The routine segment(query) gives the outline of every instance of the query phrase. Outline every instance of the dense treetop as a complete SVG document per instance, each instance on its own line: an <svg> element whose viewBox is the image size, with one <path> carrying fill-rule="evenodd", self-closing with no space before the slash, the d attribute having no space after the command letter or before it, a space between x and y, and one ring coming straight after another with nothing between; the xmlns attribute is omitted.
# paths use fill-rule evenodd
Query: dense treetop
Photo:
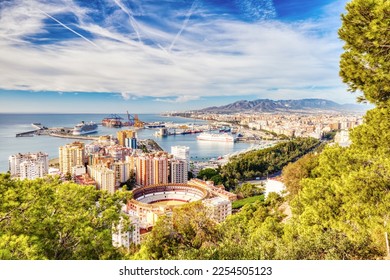
<svg viewBox="0 0 390 280"><path fill-rule="evenodd" d="M340 74L344 81L352 92L358 91L363 93L362 99L378 105L390 99L390 40L389 36L390 16L390 2L386 0L353 0L347 4L346 8L347 12L342 18L342 26L339 30L339 36L345 42L344 51L341 57L340 66Z"/></svg>

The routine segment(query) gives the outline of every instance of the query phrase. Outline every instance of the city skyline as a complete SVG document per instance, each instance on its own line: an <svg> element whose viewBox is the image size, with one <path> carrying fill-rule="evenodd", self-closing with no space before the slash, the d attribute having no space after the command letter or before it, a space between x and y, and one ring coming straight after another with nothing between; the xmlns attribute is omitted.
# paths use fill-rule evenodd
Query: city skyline
<svg viewBox="0 0 390 280"><path fill-rule="evenodd" d="M1 112L82 113L105 113L127 111L145 113L198 109L210 106L227 104L238 100L323 98L340 103L354 103L357 95L348 93L338 74L339 57L342 51L342 42L338 39L337 32L346 1L322 0L317 1L295 0L286 2L281 0L245 1L143 1L103 0L93 2L65 0L61 1L16 0L0 3L0 61L2 65L0 79Z"/></svg>

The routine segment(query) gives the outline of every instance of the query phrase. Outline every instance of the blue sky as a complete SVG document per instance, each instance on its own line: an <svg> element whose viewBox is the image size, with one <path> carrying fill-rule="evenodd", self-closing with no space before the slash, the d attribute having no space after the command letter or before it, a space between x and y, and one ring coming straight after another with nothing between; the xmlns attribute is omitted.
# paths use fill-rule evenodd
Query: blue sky
<svg viewBox="0 0 390 280"><path fill-rule="evenodd" d="M128 110L134 113L148 113L189 110L228 103L243 99L251 100L260 98L279 99L325 98L341 103L354 103L356 96L347 92L338 75L338 65L343 43L337 38L337 30L340 25L340 13L344 12L345 0L233 0L229 1L213 0L156 0L9 0L0 2L0 112L122 113Z"/></svg>

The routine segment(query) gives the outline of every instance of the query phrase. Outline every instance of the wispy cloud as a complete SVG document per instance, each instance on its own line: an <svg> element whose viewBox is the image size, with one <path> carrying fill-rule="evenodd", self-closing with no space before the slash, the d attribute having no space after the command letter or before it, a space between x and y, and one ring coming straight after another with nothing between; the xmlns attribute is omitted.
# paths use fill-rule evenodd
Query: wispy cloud
<svg viewBox="0 0 390 280"><path fill-rule="evenodd" d="M225 15L215 16L201 0L188 1L176 10L163 9L158 5L151 6L150 2L136 1L143 16L136 16L128 1L114 0L98 2L109 6L101 20L96 20L93 15L98 14L95 6L81 7L71 0L61 1L15 0L12 4L0 6L0 87L4 89L43 91L82 92L108 92L119 93L126 100L141 96L152 96L157 101L176 103L193 101L206 96L243 95L255 95L264 96L273 94L279 98L293 98L322 96L337 100L344 98L345 89L338 76L338 59L341 52L341 43L337 38L336 29L339 19L337 12L340 4L326 8L334 14L325 13L318 23L310 20L291 23L283 23L276 20L272 1L251 1L241 7L248 15L261 11L258 21L239 20ZM28 38L35 35L48 36L56 30L50 29L48 18L60 25L65 32L72 31L76 36L47 44L33 44ZM76 19L72 25L67 24L60 15L65 15ZM267 91L271 88L278 88L278 91ZM91 45L100 47L91 49Z"/></svg>
<svg viewBox="0 0 390 280"><path fill-rule="evenodd" d="M187 26L191 16L196 8L197 4L198 4L198 0L194 0L187 14L179 31L176 35L168 49L170 52L174 46L176 42L179 38L184 30Z"/></svg>
<svg viewBox="0 0 390 280"><path fill-rule="evenodd" d="M201 98L198 96L177 96L179 97L171 98L158 98L154 99L155 102L159 102L174 103L187 103L187 102L199 100Z"/></svg>
<svg viewBox="0 0 390 280"><path fill-rule="evenodd" d="M92 45L98 48L99 48L96 44L84 36L77 32L60 21L43 11L39 9L37 10L39 10L45 15L53 20L59 24L63 27L80 37Z"/></svg>

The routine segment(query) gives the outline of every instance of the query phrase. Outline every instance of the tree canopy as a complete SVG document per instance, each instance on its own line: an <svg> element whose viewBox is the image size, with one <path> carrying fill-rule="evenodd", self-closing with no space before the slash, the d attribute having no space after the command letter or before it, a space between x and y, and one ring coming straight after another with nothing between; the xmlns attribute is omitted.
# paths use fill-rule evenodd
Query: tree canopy
<svg viewBox="0 0 390 280"><path fill-rule="evenodd" d="M8 174L0 174L0 259L115 259L121 257L120 252L112 246L112 228L119 220L121 207L127 193L119 192L113 195L106 192L98 191L92 186L82 186L72 183L63 183L57 178L48 177L44 179L28 180L11 180Z"/></svg>
<svg viewBox="0 0 390 280"><path fill-rule="evenodd" d="M344 48L345 52L341 55L340 68L340 75L345 83L348 85L350 91L354 92L358 91L364 93L360 100L367 100L372 103L379 104L388 100L390 96L390 38L386 35L389 33L390 19L390 2L386 0L353 0L346 5L347 14L342 15L342 26L339 30L339 36L345 43Z"/></svg>

